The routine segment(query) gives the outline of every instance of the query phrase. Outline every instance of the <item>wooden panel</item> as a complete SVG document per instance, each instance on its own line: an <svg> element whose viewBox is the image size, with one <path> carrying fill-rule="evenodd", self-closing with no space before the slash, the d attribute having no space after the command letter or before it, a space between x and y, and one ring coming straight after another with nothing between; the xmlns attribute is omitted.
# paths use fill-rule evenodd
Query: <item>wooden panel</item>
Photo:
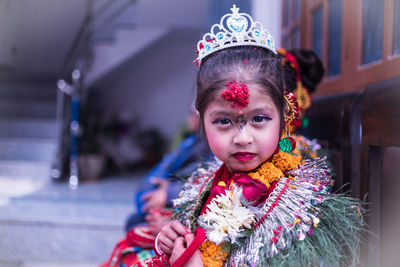
<svg viewBox="0 0 400 267"><path fill-rule="evenodd" d="M340 191L348 191L354 187L358 190L358 186L352 186L359 184L359 157L360 135L359 92L344 94L316 99L311 109L307 111L306 116L310 121L310 127L299 130L299 133L311 139L316 138L329 153L329 159L332 163L336 171L335 180L335 189L343 189ZM346 187L342 188L346 183Z"/></svg>
<svg viewBox="0 0 400 267"><path fill-rule="evenodd" d="M399 231L397 225L393 228L393 216L398 218L400 214L397 201L398 197L397 189L399 185L399 171L400 161L396 160L400 157L400 78L398 78L376 84L365 89L362 95L361 100L362 137L361 152L361 169L360 192L359 197L367 196L367 200L370 204L369 207L370 215L367 221L370 231L375 234L368 235L367 239L368 243L363 252L362 258L366 266L395 266L391 264L393 259L397 258L397 254L400 249L388 249L390 245L398 246L398 238L394 244L392 237L397 235L393 232L391 234L389 228ZM394 174L397 178L393 178Z"/></svg>
<svg viewBox="0 0 400 267"><path fill-rule="evenodd" d="M382 191L381 216L382 220L381 227L381 237L380 242L382 254L381 255L381 266L394 266L398 265L398 254L400 250L400 232L398 224L400 220L400 195L398 191L400 187L400 147L389 147L385 149L383 156L382 177Z"/></svg>
<svg viewBox="0 0 400 267"><path fill-rule="evenodd" d="M363 142L372 145L383 145L400 144L400 78L395 81L389 81L374 85L373 88L366 90L363 96L362 105Z"/></svg>

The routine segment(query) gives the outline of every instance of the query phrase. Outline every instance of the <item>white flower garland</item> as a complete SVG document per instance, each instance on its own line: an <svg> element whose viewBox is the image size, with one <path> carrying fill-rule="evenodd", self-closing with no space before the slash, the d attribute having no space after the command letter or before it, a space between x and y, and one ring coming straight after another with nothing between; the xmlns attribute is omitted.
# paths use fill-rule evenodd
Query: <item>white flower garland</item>
<svg viewBox="0 0 400 267"><path fill-rule="evenodd" d="M244 236L242 233L245 229L251 229L252 225L256 222L256 214L255 209L250 209L249 205L243 196L242 189L235 186L229 190L225 190L225 194L219 195L208 204L207 207L208 211L199 217L199 226L205 230L207 235L207 239L217 244L217 245L225 241L229 241L231 243L235 243L237 239Z"/></svg>

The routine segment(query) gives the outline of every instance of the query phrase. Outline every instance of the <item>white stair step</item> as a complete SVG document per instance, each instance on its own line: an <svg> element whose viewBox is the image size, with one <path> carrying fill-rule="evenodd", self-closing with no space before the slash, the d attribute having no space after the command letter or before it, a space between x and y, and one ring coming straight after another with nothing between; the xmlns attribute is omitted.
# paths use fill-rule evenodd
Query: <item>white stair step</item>
<svg viewBox="0 0 400 267"><path fill-rule="evenodd" d="M56 138L56 121L53 119L13 119L15 120L9 119L0 119L0 138L13 138L17 137L18 138L22 137L27 138Z"/></svg>
<svg viewBox="0 0 400 267"><path fill-rule="evenodd" d="M19 179L26 180L28 179L36 181L46 179L44 180L49 180L50 163L46 161L35 161L13 160L0 161L0 178L4 180L4 176L8 179ZM0 191L1 193L1 188Z"/></svg>
<svg viewBox="0 0 400 267"><path fill-rule="evenodd" d="M0 243L0 258L8 261L31 262L39 261L46 262L68 262L75 261L76 263L83 262L91 262L96 263L96 266L106 261L110 255L114 246L124 235L122 227L115 229L116 228L101 227L97 228L93 226L79 225L37 223L21 222L0 222L0 235L3 239Z"/></svg>
<svg viewBox="0 0 400 267"><path fill-rule="evenodd" d="M46 161L50 162L53 158L55 151L56 143L54 139L25 138L0 138L0 160L23 160L42 161Z"/></svg>

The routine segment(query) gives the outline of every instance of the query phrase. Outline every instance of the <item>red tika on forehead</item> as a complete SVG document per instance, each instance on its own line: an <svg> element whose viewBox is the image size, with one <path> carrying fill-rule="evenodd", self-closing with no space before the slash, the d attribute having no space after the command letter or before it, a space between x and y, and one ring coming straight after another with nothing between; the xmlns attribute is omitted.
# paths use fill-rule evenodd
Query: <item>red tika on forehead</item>
<svg viewBox="0 0 400 267"><path fill-rule="evenodd" d="M249 96L249 93L247 85L235 82L231 82L233 83L226 83L226 86L228 89L223 90L220 96L226 100L234 103L230 106L233 108L241 109L247 106L249 102L248 100Z"/></svg>

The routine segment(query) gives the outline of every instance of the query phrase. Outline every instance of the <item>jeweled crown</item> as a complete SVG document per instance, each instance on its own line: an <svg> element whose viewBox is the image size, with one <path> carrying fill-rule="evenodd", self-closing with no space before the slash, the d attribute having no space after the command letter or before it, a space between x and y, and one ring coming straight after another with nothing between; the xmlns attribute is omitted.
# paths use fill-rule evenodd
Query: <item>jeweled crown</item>
<svg viewBox="0 0 400 267"><path fill-rule="evenodd" d="M215 24L211 27L211 31L205 34L202 39L198 42L197 49L198 57L194 60L197 64L201 63L201 60L212 53L229 47L242 46L248 45L262 47L266 48L276 53L275 49L274 40L268 31L262 27L262 25L258 22L254 22L251 16L246 13L239 13L239 9L234 4L231 9L232 13L227 14L222 17L219 24Z"/></svg>

